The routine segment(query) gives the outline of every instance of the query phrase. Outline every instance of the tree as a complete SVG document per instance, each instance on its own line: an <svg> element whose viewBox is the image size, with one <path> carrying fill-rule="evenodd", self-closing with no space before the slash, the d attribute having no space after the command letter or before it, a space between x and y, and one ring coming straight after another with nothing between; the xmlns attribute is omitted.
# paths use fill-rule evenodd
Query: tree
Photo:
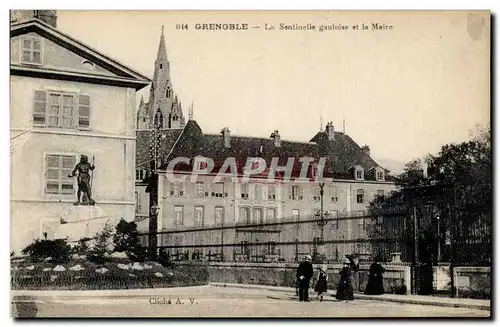
<svg viewBox="0 0 500 327"><path fill-rule="evenodd" d="M112 234L112 230L110 226L106 225L102 231L96 235L93 246L90 247L89 251L87 256L89 260L96 263L101 264L107 261L110 250L109 251L110 245L110 239Z"/></svg>
<svg viewBox="0 0 500 327"><path fill-rule="evenodd" d="M443 145L438 155L428 155L424 160L416 159L407 163L402 173L396 178L399 189L387 197L374 199L369 206L370 214L377 216L387 216L387 212L396 211L402 212L400 219L383 219L382 224L379 219L374 218L369 233L373 244L384 245L384 242L375 242L376 239L397 242L401 249L412 252L416 236L421 247L419 261L424 262L437 260L436 248L443 249L444 255L449 260L468 262L477 261L478 256L491 251L491 209L492 203L491 192L492 188L491 159L491 132L482 128L474 138L467 142ZM412 218L415 213L418 219L418 232L415 236L414 222ZM398 222L404 221L404 226L398 226ZM430 257L426 259L423 254L427 252Z"/></svg>

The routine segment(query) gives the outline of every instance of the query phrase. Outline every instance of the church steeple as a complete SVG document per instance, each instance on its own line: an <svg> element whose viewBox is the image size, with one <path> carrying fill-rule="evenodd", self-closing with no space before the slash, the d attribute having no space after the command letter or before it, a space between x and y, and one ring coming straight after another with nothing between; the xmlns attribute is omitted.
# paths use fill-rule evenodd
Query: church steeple
<svg viewBox="0 0 500 327"><path fill-rule="evenodd" d="M148 120L149 128L153 128L152 124L159 119L163 120L158 123L165 128L182 128L184 119L182 114L182 110L179 106L179 101L175 95L170 77L170 65L168 60L166 47L164 27L162 26L158 49L157 55L154 68L154 75L151 86L149 101L146 105L149 118Z"/></svg>

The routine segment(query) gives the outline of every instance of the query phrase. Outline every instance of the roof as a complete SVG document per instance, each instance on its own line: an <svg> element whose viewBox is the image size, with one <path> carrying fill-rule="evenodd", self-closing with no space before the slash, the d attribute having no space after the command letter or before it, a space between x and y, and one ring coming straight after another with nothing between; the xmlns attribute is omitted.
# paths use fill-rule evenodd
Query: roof
<svg viewBox="0 0 500 327"><path fill-rule="evenodd" d="M146 86L151 82L149 78L117 61L76 39L66 34L44 22L36 18L29 20L11 23L10 38L32 32L36 33L65 48L91 61L117 75L116 77L108 76L101 76L71 72L52 68L24 66L11 64L11 72L24 75L30 75L34 74L39 77L43 75L48 78L65 79L77 79L87 82L100 82L115 85L125 84L138 90Z"/></svg>
<svg viewBox="0 0 500 327"><path fill-rule="evenodd" d="M361 166L367 174L371 168L379 167L379 164L372 158L347 134L340 132L334 132L334 136L332 140L328 140L326 132L320 130L311 140L311 142L315 142L319 145L320 151L320 156L327 156L327 168L333 171L336 178L352 179L352 175L350 172L350 168L356 166Z"/></svg>
<svg viewBox="0 0 500 327"><path fill-rule="evenodd" d="M178 157L186 157L192 159L198 156L208 157L214 161L214 171L218 171L228 157L235 157L239 172L244 167L248 158L257 157L264 159L268 168L273 158L278 158L278 166L285 166L289 158L295 158L293 176L298 176L302 164L298 159L302 157L311 157L317 159L326 156L326 163L323 176L339 179L353 179L354 175L349 169L354 166L361 166L365 171L365 180L375 180L374 171L369 169L379 166L352 138L342 132L335 132L334 140L329 140L325 132L318 132L310 142L292 141L282 140L279 148L275 144L273 138L250 137L230 135L230 148L225 147L223 136L219 134L204 134L195 120L189 120L184 129L164 130L159 134L165 133L165 137L161 139L161 155L164 159L160 169L167 169L169 162ZM151 160L149 155L150 147L150 141L153 131L149 130L137 131L137 165L147 163ZM175 170L192 170L190 165L177 164ZM386 181L392 180L390 176L386 176Z"/></svg>
<svg viewBox="0 0 500 327"><path fill-rule="evenodd" d="M168 164L173 158L182 157L193 158L197 156L202 156L212 159L214 162L215 171L222 166L228 157L234 157L238 168L239 169L245 166L248 158L257 157L264 159L268 168L274 158L278 158L278 165L285 166L289 158L295 158L294 163L294 172L300 171L301 163L298 159L304 157L319 158L319 150L317 144L309 142L301 142L281 140L279 148L274 143L274 139L270 138L263 138L239 136L230 136L230 148L225 147L222 135L208 134L204 134L199 126L194 120L189 120L177 142L168 157L167 156L161 168L166 169Z"/></svg>
<svg viewBox="0 0 500 327"><path fill-rule="evenodd" d="M151 141L154 137L155 131L150 129L148 130L136 130L136 169L140 169L142 168L147 169L152 159L152 146ZM166 156L171 150L182 131L182 129L163 129L157 132L157 136L160 140L160 155Z"/></svg>

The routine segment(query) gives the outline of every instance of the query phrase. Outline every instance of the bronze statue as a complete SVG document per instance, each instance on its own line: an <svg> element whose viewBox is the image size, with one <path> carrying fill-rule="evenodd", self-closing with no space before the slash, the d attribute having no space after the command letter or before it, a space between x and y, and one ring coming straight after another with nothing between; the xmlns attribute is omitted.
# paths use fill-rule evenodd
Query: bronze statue
<svg viewBox="0 0 500 327"><path fill-rule="evenodd" d="M90 164L86 155L81 155L80 161L75 167L72 172L68 177L72 177L76 176L76 172L78 172L77 181L78 181L77 202L74 203L74 205L84 204L87 205L94 205L95 203L91 196L91 176L90 171L93 171L95 168L94 164Z"/></svg>

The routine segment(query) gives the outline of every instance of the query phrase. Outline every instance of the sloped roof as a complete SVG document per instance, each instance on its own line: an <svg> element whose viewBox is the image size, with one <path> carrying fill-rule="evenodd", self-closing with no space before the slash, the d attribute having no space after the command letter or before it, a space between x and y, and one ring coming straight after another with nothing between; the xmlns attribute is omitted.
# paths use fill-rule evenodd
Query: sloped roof
<svg viewBox="0 0 500 327"><path fill-rule="evenodd" d="M136 133L136 169L146 169L150 168L150 163L152 159L151 151L152 149L152 143L151 143L154 138L155 132L154 130L137 130ZM157 132L157 136L160 140L160 148L159 150L161 157L168 155L182 131L182 129L163 129Z"/></svg>
<svg viewBox="0 0 500 327"><path fill-rule="evenodd" d="M35 18L30 20L25 20L10 24L10 38L28 33L34 32L102 67L117 75L116 77L106 76L100 76L64 71L52 68L40 66L35 67L11 64L11 72L27 75L34 73L38 76L45 74L47 78L55 78L60 79L63 77L74 79L78 79L86 82L90 81L95 82L99 81L103 83L115 84L124 83L133 87L137 90L149 85L150 79L138 72L124 65L93 48L38 19Z"/></svg>
<svg viewBox="0 0 500 327"><path fill-rule="evenodd" d="M349 169L354 166L362 166L365 170L365 179L370 180L376 178L368 171L372 168L379 166L352 138L342 132L335 132L334 140L328 140L326 133L322 131L317 133L310 142L306 142L282 140L280 146L276 148L273 138L264 138L230 135L230 148L225 148L222 134L204 134L196 121L190 120L183 129L175 129L165 130L165 136L161 140L161 148L163 160L161 168L166 169L170 161L178 157L186 157L192 159L198 156L208 157L214 161L214 171L217 171L228 157L234 157L240 170L246 163L247 158L256 157L264 159L268 168L273 158L277 157L279 166L285 166L289 158L295 158L293 177L300 173L301 163L298 159L302 157L310 157L318 159L326 156L326 164L324 170L324 177L331 177L341 179L353 179L353 174ZM150 162L150 141L153 131L137 131L137 165ZM179 164L175 169L184 170L190 170L190 166ZM387 175L385 181L391 181L391 177Z"/></svg>
<svg viewBox="0 0 500 327"><path fill-rule="evenodd" d="M178 141L165 161L162 166L163 170L167 168L167 164L174 158L181 157L193 158L197 156L202 156L212 159L214 162L215 169L220 168L228 157L234 157L238 167L242 167L246 164L247 158L258 157L265 160L268 168L273 158L278 158L278 165L285 166L289 158L295 158L294 163L294 171L299 170L300 172L301 162L297 159L304 157L319 158L319 150L317 144L309 142L299 142L295 141L281 140L279 147L276 147L272 138L261 138L230 135L230 148L225 147L222 135L210 134L204 134L198 124L194 121L190 119L187 123Z"/></svg>

